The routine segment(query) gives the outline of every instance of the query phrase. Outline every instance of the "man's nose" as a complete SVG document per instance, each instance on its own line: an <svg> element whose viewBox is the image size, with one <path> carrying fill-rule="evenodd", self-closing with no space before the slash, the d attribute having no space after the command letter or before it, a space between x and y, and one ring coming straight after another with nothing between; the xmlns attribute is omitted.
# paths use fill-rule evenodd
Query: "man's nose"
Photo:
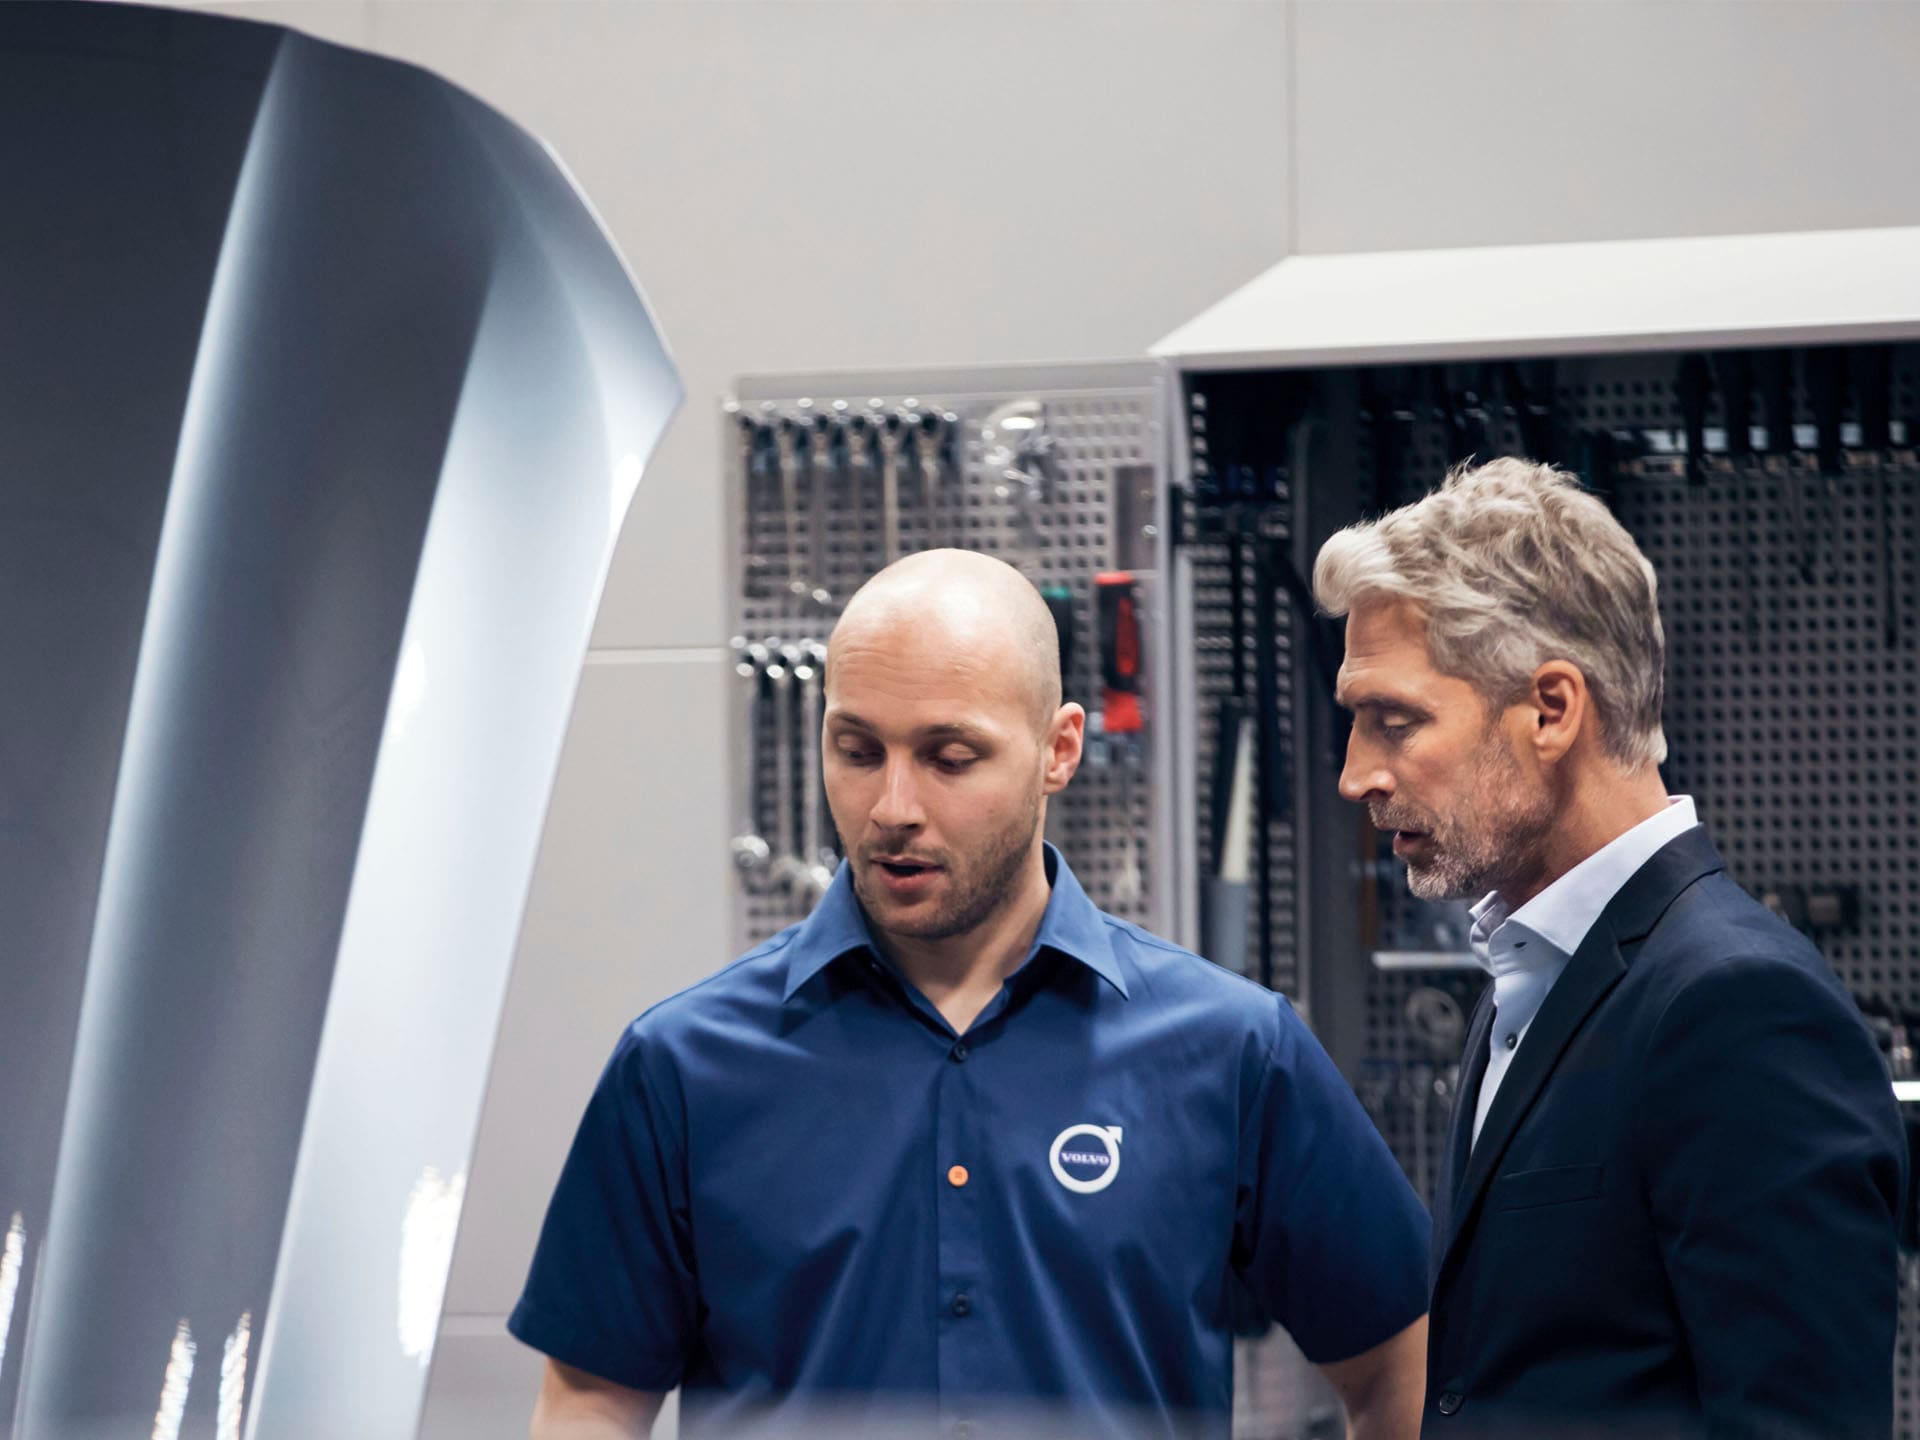
<svg viewBox="0 0 1920 1440"><path fill-rule="evenodd" d="M1374 799L1389 799L1394 791L1392 773L1379 763L1369 747L1365 746L1356 732L1350 735L1345 760L1338 784L1339 792L1344 799L1356 803L1365 803Z"/></svg>
<svg viewBox="0 0 1920 1440"><path fill-rule="evenodd" d="M917 778L913 761L889 759L885 762L879 796L870 814L871 822L884 829L892 830L918 828L924 824L924 813L919 800Z"/></svg>

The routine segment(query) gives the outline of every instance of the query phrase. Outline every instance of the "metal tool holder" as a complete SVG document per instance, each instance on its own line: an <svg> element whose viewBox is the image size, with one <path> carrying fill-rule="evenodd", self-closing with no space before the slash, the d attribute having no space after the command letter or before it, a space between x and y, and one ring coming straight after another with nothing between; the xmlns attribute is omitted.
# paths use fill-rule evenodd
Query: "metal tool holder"
<svg viewBox="0 0 1920 1440"><path fill-rule="evenodd" d="M734 570L731 579L735 677L736 938L744 949L804 918L833 872L839 844L819 786L819 653L849 596L892 557L947 545L995 555L1019 567L1071 621L1073 640L1065 692L1090 712L1088 756L1068 790L1050 802L1048 831L1100 906L1163 933L1173 926L1164 750L1171 743L1161 703L1170 648L1162 610L1167 444L1165 381L1157 364L1135 363L1070 367L997 367L992 370L770 377L743 380L723 413ZM1127 573L1141 626L1145 729L1137 734L1098 734L1104 696L1096 577Z"/></svg>
<svg viewBox="0 0 1920 1440"><path fill-rule="evenodd" d="M1237 480L1221 479L1223 463L1277 467L1292 483L1262 521L1309 540L1291 553L1302 575L1322 539L1351 520L1420 498L1456 461L1516 453L1565 465L1605 499L1657 569L1669 661L1666 715L1668 790L1693 795L1735 879L1813 937L1882 1032L1892 1068L1911 1067L1920 1012L1920 574L1920 346L1854 345L1186 376L1183 551L1196 624L1197 719L1220 688L1219 634L1251 634L1260 594L1242 592L1246 615L1222 615L1222 540L1204 512L1232 508ZM1298 990L1313 996L1313 1020L1416 1186L1432 1199L1464 1025L1485 978L1465 953L1465 907L1428 905L1406 891L1403 867L1334 789L1345 738L1310 651L1327 640L1321 623L1282 596L1274 637L1293 664L1284 762L1303 769L1287 841L1271 846L1270 892L1314 901L1293 918ZM1897 1436L1920 1437L1920 1273L1907 1261L1896 1363ZM1214 864L1205 820L1196 823L1200 877ZM1197 729L1197 775L1207 776L1213 737ZM1282 944L1275 943L1274 983L1289 989ZM1272 435L1273 416L1288 416L1289 436ZM1308 447L1292 437L1317 426Z"/></svg>

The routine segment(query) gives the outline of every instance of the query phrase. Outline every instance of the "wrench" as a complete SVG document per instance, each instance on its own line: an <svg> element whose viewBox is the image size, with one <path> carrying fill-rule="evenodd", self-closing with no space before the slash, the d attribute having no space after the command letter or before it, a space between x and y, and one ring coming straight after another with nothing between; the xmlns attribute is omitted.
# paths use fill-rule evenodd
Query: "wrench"
<svg viewBox="0 0 1920 1440"><path fill-rule="evenodd" d="M941 545L941 486L942 452L949 429L948 417L941 411L917 412L913 424L913 435L917 460L921 475L925 526L925 549L936 549Z"/></svg>
<svg viewBox="0 0 1920 1440"><path fill-rule="evenodd" d="M799 519L799 473L801 468L800 447L804 432L800 423L792 417L782 416L776 423L774 429L777 462L781 483L786 542L786 576L789 595L797 601L811 598L812 585L806 574L798 533Z"/></svg>
<svg viewBox="0 0 1920 1440"><path fill-rule="evenodd" d="M835 467L833 444L835 437L834 421L825 413L811 412L804 419L808 444L808 464L812 534L811 538L813 583L809 598L822 610L832 614L838 608L828 584L830 576L828 541L831 524L831 489ZM812 401L801 401L804 407L811 408Z"/></svg>
<svg viewBox="0 0 1920 1440"><path fill-rule="evenodd" d="M799 657L796 648L771 639L768 643L770 658L764 670L771 684L775 726L775 815L774 852L768 875L771 888L791 892L803 866L797 851L793 797L794 724L793 705L793 667Z"/></svg>
<svg viewBox="0 0 1920 1440"><path fill-rule="evenodd" d="M832 853L824 847L821 731L823 715L823 679L826 651L818 642L808 642L799 647L793 673L800 684L802 731L800 738L803 759L802 783L804 830L799 867L793 882L794 897L810 910L833 883Z"/></svg>
<svg viewBox="0 0 1920 1440"><path fill-rule="evenodd" d="M767 557L759 550L757 528L757 480L762 468L765 431L759 423L744 411L737 401L728 400L722 409L734 427L742 478L742 530L747 549L744 587L748 598L765 598L767 591Z"/></svg>
<svg viewBox="0 0 1920 1440"><path fill-rule="evenodd" d="M907 420L903 412L893 411L880 418L878 439L882 458L882 532L884 565L891 565L901 557L899 515L899 475L901 454L907 431Z"/></svg>
<svg viewBox="0 0 1920 1440"><path fill-rule="evenodd" d="M847 401L837 401L835 407L842 419L850 522L856 576L863 578L867 574L868 546L864 516L864 503L873 468L872 453L876 423L874 417L862 412L848 413Z"/></svg>
<svg viewBox="0 0 1920 1440"><path fill-rule="evenodd" d="M743 711L736 737L735 774L744 780L743 821L730 846L733 862L750 892L756 889L771 859L771 850L760 826L759 722L762 673L768 659L767 648L738 635L731 640L735 674L740 680Z"/></svg>

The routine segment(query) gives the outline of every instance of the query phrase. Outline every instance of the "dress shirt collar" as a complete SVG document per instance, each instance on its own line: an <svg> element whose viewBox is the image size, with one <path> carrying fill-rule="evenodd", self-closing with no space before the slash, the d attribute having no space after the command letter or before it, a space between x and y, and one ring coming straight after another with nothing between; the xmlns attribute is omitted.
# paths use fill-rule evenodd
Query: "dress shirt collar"
<svg viewBox="0 0 1920 1440"><path fill-rule="evenodd" d="M1130 993L1110 941L1106 921L1054 846L1043 842L1050 897L1028 960L1046 947L1081 963L1101 977L1124 998ZM832 961L849 952L865 949L878 956L883 953L875 942L866 915L854 891L849 865L843 861L830 887L790 943L785 1000Z"/></svg>
<svg viewBox="0 0 1920 1440"><path fill-rule="evenodd" d="M1662 848L1697 823L1695 804L1690 796L1674 796L1660 812L1628 830L1565 873L1514 912L1495 890L1472 907L1471 947L1483 966L1496 976L1547 967L1570 958L1618 891Z"/></svg>

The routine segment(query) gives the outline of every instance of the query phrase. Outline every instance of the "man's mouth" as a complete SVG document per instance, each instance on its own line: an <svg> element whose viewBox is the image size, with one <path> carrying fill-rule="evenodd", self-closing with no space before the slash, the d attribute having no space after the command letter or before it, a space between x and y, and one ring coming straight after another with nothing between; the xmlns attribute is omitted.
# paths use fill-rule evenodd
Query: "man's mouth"
<svg viewBox="0 0 1920 1440"><path fill-rule="evenodd" d="M940 868L930 863L909 858L874 857L873 863L889 874L899 878L907 878Z"/></svg>
<svg viewBox="0 0 1920 1440"><path fill-rule="evenodd" d="M1393 848L1396 855L1404 854L1408 850L1416 848L1425 843L1429 838L1428 833L1402 829L1393 831Z"/></svg>

